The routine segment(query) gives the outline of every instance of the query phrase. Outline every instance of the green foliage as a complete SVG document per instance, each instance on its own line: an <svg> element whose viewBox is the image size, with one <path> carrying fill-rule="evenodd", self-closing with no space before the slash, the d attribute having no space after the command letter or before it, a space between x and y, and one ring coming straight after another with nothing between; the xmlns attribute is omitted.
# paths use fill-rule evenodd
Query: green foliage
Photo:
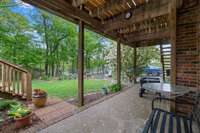
<svg viewBox="0 0 200 133"><path fill-rule="evenodd" d="M152 64L158 63L160 62L160 52L158 48L154 46L151 47L137 48L136 63L136 70L134 70L134 49L127 46L123 46L122 49L122 71L125 73L131 83L135 76L137 77L144 73L144 68ZM137 75L134 75L135 74Z"/></svg>
<svg viewBox="0 0 200 133"><path fill-rule="evenodd" d="M48 76L44 75L42 75L41 78L41 80L50 81L52 78Z"/></svg>
<svg viewBox="0 0 200 133"><path fill-rule="evenodd" d="M18 103L18 102L11 100L1 100L0 103L0 110L4 110L10 108L12 104L13 105L17 105Z"/></svg>
<svg viewBox="0 0 200 133"><path fill-rule="evenodd" d="M26 116L30 114L31 112L31 110L24 106L20 104L16 104L18 105L11 105L10 109L8 113L9 116L14 119L19 118L25 117Z"/></svg>
<svg viewBox="0 0 200 133"><path fill-rule="evenodd" d="M1 9L0 10L0 49L0 58L2 58L10 61L11 62L21 65L29 69L33 68L33 66L37 64L40 58L37 56L38 50L36 46L35 45L34 46L32 41L33 35L29 33L33 32L28 22L27 18L17 13L12 12L9 8L3 8Z"/></svg>
<svg viewBox="0 0 200 133"><path fill-rule="evenodd" d="M122 87L121 84L114 84L110 86L109 87L110 91L113 92L117 92L121 91Z"/></svg>

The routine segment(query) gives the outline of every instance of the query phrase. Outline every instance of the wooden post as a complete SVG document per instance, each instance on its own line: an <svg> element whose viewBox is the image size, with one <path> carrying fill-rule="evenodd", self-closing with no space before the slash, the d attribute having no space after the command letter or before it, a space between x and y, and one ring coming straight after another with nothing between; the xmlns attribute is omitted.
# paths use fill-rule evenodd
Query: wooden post
<svg viewBox="0 0 200 133"><path fill-rule="evenodd" d="M12 90L13 88L12 93L14 96L16 92L15 93L16 81L16 77L15 73L16 75L15 69L13 69L12 74Z"/></svg>
<svg viewBox="0 0 200 133"><path fill-rule="evenodd" d="M25 96L26 92L26 90L30 89L27 87L27 79L28 81L27 77L27 73L22 73L21 78L21 90L22 96Z"/></svg>
<svg viewBox="0 0 200 133"><path fill-rule="evenodd" d="M170 74L171 78L171 83L172 85L176 85L176 0L170 0L169 13L169 22L170 36L171 50L172 54L171 52L171 70ZM173 112L177 111L176 110L176 105L175 103L171 103L170 106L170 110Z"/></svg>
<svg viewBox="0 0 200 133"><path fill-rule="evenodd" d="M161 43L160 46L160 61L162 66L163 74L163 80L165 83L165 68L164 64L163 51L163 47Z"/></svg>
<svg viewBox="0 0 200 133"><path fill-rule="evenodd" d="M2 91L5 91L5 87L6 77L6 72L5 74L6 69L6 65L4 64L2 64Z"/></svg>
<svg viewBox="0 0 200 133"><path fill-rule="evenodd" d="M197 72L198 78L197 77L198 88L198 92L200 92L200 68L199 70L200 66L200 23L198 23L197 29L198 27L197 31L198 29L197 39L198 37L197 49L198 47L198 58L199 56L198 61L199 62L197 66L198 70L197 68L198 74ZM200 12L200 1L199 4L198 12ZM200 21L200 15L199 13L198 18L197 20Z"/></svg>
<svg viewBox="0 0 200 133"><path fill-rule="evenodd" d="M137 81L135 80L137 79L136 75L137 71L136 73L137 69L136 71L137 67L137 49L135 45L134 50L134 83L135 85Z"/></svg>
<svg viewBox="0 0 200 133"><path fill-rule="evenodd" d="M121 45L119 40L117 43L117 83L120 84L121 84Z"/></svg>
<svg viewBox="0 0 200 133"><path fill-rule="evenodd" d="M79 106L83 106L84 104L84 25L83 21L80 21L79 24L79 40L78 55L78 100Z"/></svg>
<svg viewBox="0 0 200 133"><path fill-rule="evenodd" d="M171 83L172 85L176 85L176 0L172 0L170 1L169 12L169 20L170 36L170 42L172 47L171 52L172 50L171 59L171 70L170 75L171 73L170 77L171 75Z"/></svg>
<svg viewBox="0 0 200 133"><path fill-rule="evenodd" d="M31 73L27 73L26 76L26 87L27 99L28 101L32 100L32 78Z"/></svg>

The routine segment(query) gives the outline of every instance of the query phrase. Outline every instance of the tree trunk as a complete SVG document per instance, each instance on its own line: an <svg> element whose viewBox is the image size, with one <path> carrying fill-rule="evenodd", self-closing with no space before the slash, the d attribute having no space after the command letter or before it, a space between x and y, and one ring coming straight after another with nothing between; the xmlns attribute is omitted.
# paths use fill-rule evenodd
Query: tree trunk
<svg viewBox="0 0 200 133"><path fill-rule="evenodd" d="M47 28L47 21L46 23L47 19L43 14L43 24L44 28L45 38L46 49L45 53L46 57L45 62L45 75L48 76L49 76L49 62L48 58L49 54L49 45L48 41Z"/></svg>

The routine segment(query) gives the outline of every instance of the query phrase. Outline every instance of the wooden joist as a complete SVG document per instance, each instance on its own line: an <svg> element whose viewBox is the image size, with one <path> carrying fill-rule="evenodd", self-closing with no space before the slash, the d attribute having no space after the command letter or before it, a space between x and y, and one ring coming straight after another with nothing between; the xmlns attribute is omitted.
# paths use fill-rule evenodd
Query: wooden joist
<svg viewBox="0 0 200 133"><path fill-rule="evenodd" d="M102 18L103 16L103 19L106 14L108 18L109 17L118 13L119 15L119 13L124 11L125 10L135 7L134 3L132 2L134 1L126 0L107 0L106 3L105 3L100 7L94 8L96 9L91 10L91 15L94 17L98 17Z"/></svg>
<svg viewBox="0 0 200 133"><path fill-rule="evenodd" d="M138 42L128 43L130 44L125 43L125 45L127 45L133 48L136 47L138 48L141 47L155 46L155 45L159 44L163 43L161 44L168 43L169 43L169 39L167 38L162 38L164 39L159 39L149 40L145 40Z"/></svg>
<svg viewBox="0 0 200 133"><path fill-rule="evenodd" d="M147 20L161 16L169 14L169 9L168 11L169 3L162 5L157 4L159 3L152 3L147 5L146 6L137 8L132 10L132 12L133 16L128 20L127 21L124 17L124 16L123 12L120 16L113 20L111 20L105 23L103 27L104 27L104 31L107 32L117 29L129 26L135 23L143 22L143 21ZM149 8L151 7L154 7L155 5L160 5L153 8Z"/></svg>
<svg viewBox="0 0 200 133"><path fill-rule="evenodd" d="M72 0L72 4L74 7L78 7L85 4L85 2L86 4L88 0Z"/></svg>

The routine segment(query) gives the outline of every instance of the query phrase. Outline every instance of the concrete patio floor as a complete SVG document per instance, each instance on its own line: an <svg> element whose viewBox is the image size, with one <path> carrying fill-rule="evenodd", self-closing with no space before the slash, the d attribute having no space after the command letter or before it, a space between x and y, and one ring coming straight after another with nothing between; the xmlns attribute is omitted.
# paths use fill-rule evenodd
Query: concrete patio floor
<svg viewBox="0 0 200 133"><path fill-rule="evenodd" d="M111 98L93 106L81 112L74 115L55 124L47 128L40 131L40 133L136 133L141 131L139 130L143 127L146 120L151 110L151 98L140 98L138 95L139 89L138 91L139 86L135 86L135 87L129 89L123 92L118 95Z"/></svg>

